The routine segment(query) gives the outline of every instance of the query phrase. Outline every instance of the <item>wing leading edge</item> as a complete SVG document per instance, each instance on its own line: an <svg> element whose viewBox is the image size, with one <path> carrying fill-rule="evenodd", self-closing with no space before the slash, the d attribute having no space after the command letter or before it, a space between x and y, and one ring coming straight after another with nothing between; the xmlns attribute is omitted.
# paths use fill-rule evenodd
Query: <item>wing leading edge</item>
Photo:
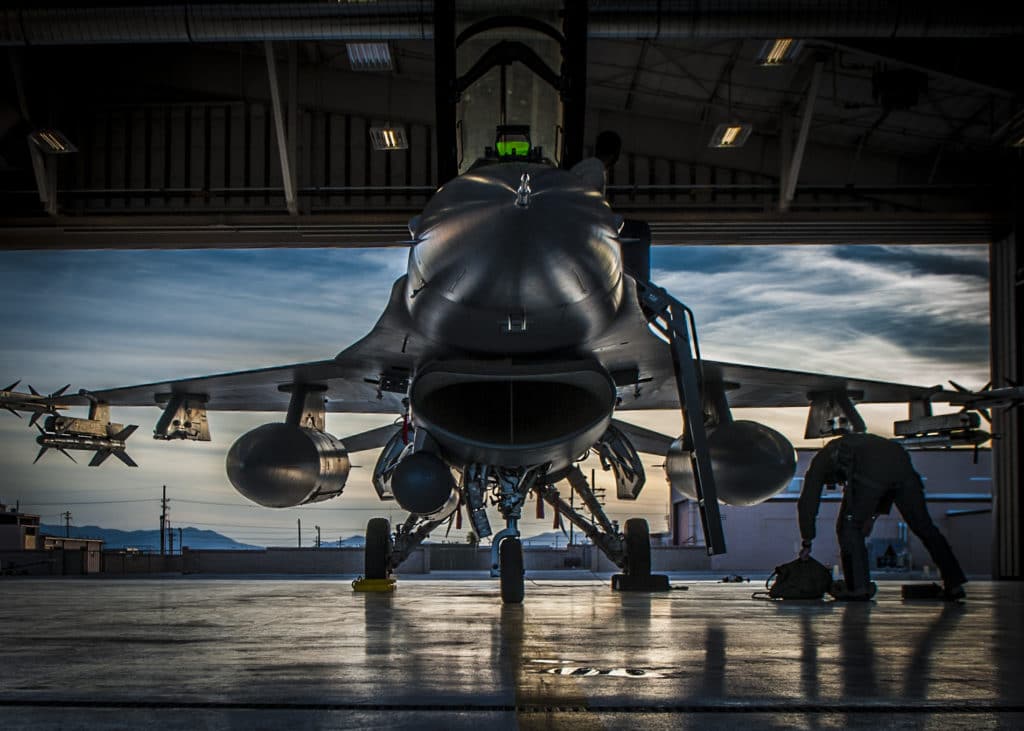
<svg viewBox="0 0 1024 731"><path fill-rule="evenodd" d="M934 388L870 380L837 375L787 370L708 360L703 360L704 381L722 383L731 408L762 407L808 407L815 394L845 393L856 403L895 403L925 400L936 393ZM632 391L623 388L619 410L679 409L679 401L672 361L668 345L651 332L638 302L634 280L626 276L624 302L615 324L608 333L592 344L594 352L611 373L634 373Z"/></svg>

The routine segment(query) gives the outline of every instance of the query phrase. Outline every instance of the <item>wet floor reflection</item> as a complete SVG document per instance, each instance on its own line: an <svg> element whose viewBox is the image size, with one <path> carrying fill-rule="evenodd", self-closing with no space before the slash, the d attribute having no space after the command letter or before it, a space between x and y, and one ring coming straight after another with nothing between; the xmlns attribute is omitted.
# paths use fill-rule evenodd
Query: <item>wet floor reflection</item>
<svg viewBox="0 0 1024 731"><path fill-rule="evenodd" d="M875 699L879 697L877 670L875 664L875 650L868 630L874 605L872 602L850 602L841 608L840 635L840 666L842 670L842 696L852 699Z"/></svg>
<svg viewBox="0 0 1024 731"><path fill-rule="evenodd" d="M909 700L923 700L929 698L929 689L933 674L933 657L937 648L949 641L954 640L958 624L969 610L966 606L955 603L944 603L937 616L929 622L915 642L915 649L903 674L902 698Z"/></svg>
<svg viewBox="0 0 1024 731"><path fill-rule="evenodd" d="M395 594L358 594L344 582L232 581L179 581L172 588L138 581L118 585L102 582L8 583L0 594L0 616L9 632L0 653L0 684L9 698L88 698L120 703L183 698L193 703L290 703L339 706L424 706L508 712L520 727L543 727L557 720L578 728L615 727L649 707L677 709L643 718L637 725L646 728L699 727L727 703L742 708L777 707L731 718L752 728L865 728L866 708L915 706L910 727L942 727L955 705L968 702L1024 705L1018 686L1024 674L1024 589L987 583L974 589L967 606L899 602L898 590L867 604L790 604L752 601L747 587L694 583L689 591L660 594L614 594L603 583L532 581L524 606L503 606L493 581L406 581ZM15 600L23 607L54 606L54 613L12 610ZM68 658L74 659L75 680L67 680Z"/></svg>

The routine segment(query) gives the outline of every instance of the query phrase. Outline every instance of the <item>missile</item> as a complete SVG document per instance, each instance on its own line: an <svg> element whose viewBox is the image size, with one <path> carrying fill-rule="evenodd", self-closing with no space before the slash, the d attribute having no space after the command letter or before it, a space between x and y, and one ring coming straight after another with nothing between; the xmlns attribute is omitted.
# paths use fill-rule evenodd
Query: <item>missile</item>
<svg viewBox="0 0 1024 731"><path fill-rule="evenodd" d="M1015 408L1024 402L1024 387L1010 381L1007 386L999 388L993 388L991 382L975 393L953 381L949 383L957 390L949 395L948 402L952 405L959 405L967 409L978 411L991 424L991 416L987 409L996 408Z"/></svg>
<svg viewBox="0 0 1024 731"><path fill-rule="evenodd" d="M30 393L18 392L14 390L20 383L20 379L0 391L0 407L21 418L20 411L32 412L29 424L34 426L41 415L48 414L57 414L59 409L67 408L65 404L58 403L58 400L70 386L70 383L46 396L39 393L29 384L28 388Z"/></svg>
<svg viewBox="0 0 1024 731"><path fill-rule="evenodd" d="M67 450L83 450L96 452L88 466L100 466L111 454L127 465L134 468L138 466L126 452L126 441L137 428L137 425L129 425L108 436L98 436L94 434L67 431L57 432L48 432L37 426L40 432L35 441L42 447L33 463L37 462L50 449L56 449L75 462ZM122 425L110 425L118 427Z"/></svg>

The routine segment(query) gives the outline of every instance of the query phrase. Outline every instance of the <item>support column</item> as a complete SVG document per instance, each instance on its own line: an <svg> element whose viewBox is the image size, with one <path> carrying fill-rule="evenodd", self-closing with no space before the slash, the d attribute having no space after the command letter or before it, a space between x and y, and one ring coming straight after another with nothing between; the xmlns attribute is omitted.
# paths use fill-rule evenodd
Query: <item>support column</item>
<svg viewBox="0 0 1024 731"><path fill-rule="evenodd" d="M279 154L281 171L287 209L290 215L298 215L294 183L295 179L289 154L289 145L285 130L285 124L280 96L274 49L272 41L264 41L265 52L277 145Z"/></svg>
<svg viewBox="0 0 1024 731"><path fill-rule="evenodd" d="M1024 385L1024 343L1020 331L1024 324L1024 163L1016 161L1009 183L1009 227L997 234L990 248L991 334L991 370L993 387L998 388L1013 384ZM1021 456L1024 449L1024 408L996 409L993 414L993 433L1000 437L993 441L993 577L997 579L1024 579L1024 496Z"/></svg>
<svg viewBox="0 0 1024 731"><path fill-rule="evenodd" d="M437 0L434 4L434 41L435 125L437 148L437 186L439 187L458 176L458 153L456 139L456 100L455 81L457 77L455 35L455 13L454 0Z"/></svg>
<svg viewBox="0 0 1024 731"><path fill-rule="evenodd" d="M561 72L563 84L562 96L563 108L564 147L561 158L562 167L568 170L583 158L586 107L587 35L588 14L587 3L582 0L566 0L564 12L563 32L565 37L565 44L562 50L563 58Z"/></svg>
<svg viewBox="0 0 1024 731"><path fill-rule="evenodd" d="M809 135L813 112L823 67L823 61L817 60L814 65L804 105L799 133L787 176L780 204L780 210L787 211L795 195L795 189L799 175L803 157Z"/></svg>

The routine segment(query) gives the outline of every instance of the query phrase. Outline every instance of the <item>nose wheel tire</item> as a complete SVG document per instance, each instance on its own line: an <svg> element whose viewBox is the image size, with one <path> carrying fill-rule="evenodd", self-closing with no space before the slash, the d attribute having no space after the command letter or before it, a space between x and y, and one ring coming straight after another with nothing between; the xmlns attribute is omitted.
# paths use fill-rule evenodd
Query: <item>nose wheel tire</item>
<svg viewBox="0 0 1024 731"><path fill-rule="evenodd" d="M386 579L390 571L390 563L393 545L391 535L390 522L385 518L373 518L368 521L365 537L364 562L364 574L366 579Z"/></svg>
<svg viewBox="0 0 1024 731"><path fill-rule="evenodd" d="M510 604L517 604L522 603L525 594L524 581L524 565L521 541L517 538L504 538L499 547L500 586L503 603Z"/></svg>
<svg viewBox="0 0 1024 731"><path fill-rule="evenodd" d="M651 572L651 554L649 528L646 520L641 518L631 518L625 522L624 534L626 547L626 560L625 573L631 577L649 576Z"/></svg>

